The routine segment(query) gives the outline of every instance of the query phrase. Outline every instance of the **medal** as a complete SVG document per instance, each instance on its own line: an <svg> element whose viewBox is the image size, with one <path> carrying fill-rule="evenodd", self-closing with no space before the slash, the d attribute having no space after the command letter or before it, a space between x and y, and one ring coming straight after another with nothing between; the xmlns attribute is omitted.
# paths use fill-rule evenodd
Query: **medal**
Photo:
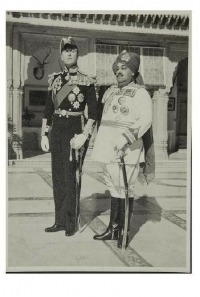
<svg viewBox="0 0 200 297"><path fill-rule="evenodd" d="M117 113L119 108L118 105L113 105L113 107L112 108L114 113Z"/></svg>
<svg viewBox="0 0 200 297"><path fill-rule="evenodd" d="M68 95L68 98L70 102L71 102L75 101L76 97L77 96L73 93L72 93Z"/></svg>
<svg viewBox="0 0 200 297"><path fill-rule="evenodd" d="M78 96L78 100L79 102L83 102L84 100L84 95L81 93L79 93Z"/></svg>
<svg viewBox="0 0 200 297"><path fill-rule="evenodd" d="M129 110L128 106L124 105L120 107L120 111L122 114L123 115L128 115L129 111Z"/></svg>
<svg viewBox="0 0 200 297"><path fill-rule="evenodd" d="M125 97L121 97L118 99L118 103L121 105L125 103L126 102L126 98Z"/></svg>

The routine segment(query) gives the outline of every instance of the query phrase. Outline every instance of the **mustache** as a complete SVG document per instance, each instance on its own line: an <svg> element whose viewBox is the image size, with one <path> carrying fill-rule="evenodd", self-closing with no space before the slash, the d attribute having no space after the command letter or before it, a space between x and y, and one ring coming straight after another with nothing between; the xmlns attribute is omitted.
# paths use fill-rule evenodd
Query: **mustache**
<svg viewBox="0 0 200 297"><path fill-rule="evenodd" d="M123 76L123 74L122 73L118 73L117 76L118 77Z"/></svg>

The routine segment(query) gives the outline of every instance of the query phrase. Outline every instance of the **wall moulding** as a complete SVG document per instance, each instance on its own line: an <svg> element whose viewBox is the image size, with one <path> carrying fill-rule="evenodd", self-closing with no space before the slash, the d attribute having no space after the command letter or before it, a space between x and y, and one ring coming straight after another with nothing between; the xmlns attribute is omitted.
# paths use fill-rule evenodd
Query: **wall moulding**
<svg viewBox="0 0 200 297"><path fill-rule="evenodd" d="M32 33L31 35L26 33L22 33L22 36L24 44L24 54L30 56L39 49L44 49L48 47L51 47L59 50L61 38L66 37L66 33L65 35L58 35L56 36L52 35L52 31L50 35L46 34L36 33L38 34ZM88 38L70 35L69 31L69 35L74 39L77 44L77 46L86 46L87 49L88 47Z"/></svg>

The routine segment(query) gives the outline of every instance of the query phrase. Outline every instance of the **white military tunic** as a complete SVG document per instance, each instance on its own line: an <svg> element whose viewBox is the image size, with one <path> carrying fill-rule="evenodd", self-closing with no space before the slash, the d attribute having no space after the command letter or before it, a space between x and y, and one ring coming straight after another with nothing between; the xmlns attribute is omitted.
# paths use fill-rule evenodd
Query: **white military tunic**
<svg viewBox="0 0 200 297"><path fill-rule="evenodd" d="M125 135L127 139L132 139L131 144L126 144L124 148L125 154L124 161L125 159L127 173L129 184L129 197L133 196L134 181L137 178L139 163L144 161L144 156L142 136L150 127L152 123L152 101L147 91L142 87L132 83L122 88L120 88L116 85L109 88L103 96L102 102L105 103L103 111L101 123L95 142L91 158L94 161L101 162L104 172L104 177L112 196L116 197L125 198L124 192L123 194L120 188L123 188L123 176L120 177L118 164L119 160L117 153L114 149L117 140L121 135ZM135 130L137 133L137 137L130 132Z"/></svg>

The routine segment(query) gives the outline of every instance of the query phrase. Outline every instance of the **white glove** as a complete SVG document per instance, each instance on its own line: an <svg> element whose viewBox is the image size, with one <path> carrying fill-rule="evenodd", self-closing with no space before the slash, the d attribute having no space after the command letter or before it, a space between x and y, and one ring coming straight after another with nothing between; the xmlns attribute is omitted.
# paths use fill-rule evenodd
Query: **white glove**
<svg viewBox="0 0 200 297"><path fill-rule="evenodd" d="M85 135L83 134L79 134L77 135L75 134L74 138L71 139L70 143L73 149L80 149L82 147L86 140L87 139Z"/></svg>
<svg viewBox="0 0 200 297"><path fill-rule="evenodd" d="M49 150L49 140L47 136L45 135L43 135L41 139L41 147L44 152L48 152Z"/></svg>
<svg viewBox="0 0 200 297"><path fill-rule="evenodd" d="M127 143L127 139L123 136L121 135L116 141L114 144L114 150L119 151L117 150L122 150L123 148Z"/></svg>

